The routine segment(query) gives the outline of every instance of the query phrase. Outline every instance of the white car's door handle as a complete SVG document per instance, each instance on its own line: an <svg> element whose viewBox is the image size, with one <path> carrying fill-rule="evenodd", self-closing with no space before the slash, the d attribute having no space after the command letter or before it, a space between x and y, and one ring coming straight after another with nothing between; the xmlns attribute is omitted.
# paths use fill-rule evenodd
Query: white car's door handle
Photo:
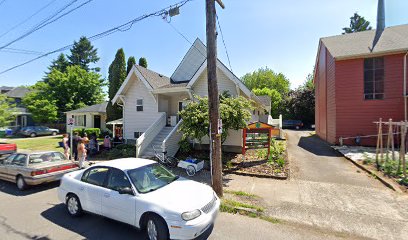
<svg viewBox="0 0 408 240"><path fill-rule="evenodd" d="M104 196L105 198L109 198L110 196L110 194L105 193Z"/></svg>

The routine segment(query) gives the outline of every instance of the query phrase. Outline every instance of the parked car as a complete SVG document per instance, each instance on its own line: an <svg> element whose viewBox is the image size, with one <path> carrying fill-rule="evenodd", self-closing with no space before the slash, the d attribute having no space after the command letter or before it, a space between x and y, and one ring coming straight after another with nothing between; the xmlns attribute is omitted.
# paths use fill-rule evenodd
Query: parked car
<svg viewBox="0 0 408 240"><path fill-rule="evenodd" d="M56 135L60 132L59 131L58 129L53 129L48 127L42 126L27 126L29 127L25 127L21 128L18 134L23 136L32 137L40 136L51 135L55 136Z"/></svg>
<svg viewBox="0 0 408 240"><path fill-rule="evenodd" d="M66 159L62 153L50 151L49 152L27 153L14 153L5 159L0 161L0 179L16 183L19 190L24 190L30 185L35 185L60 180L64 174L72 171L79 170L78 165Z"/></svg>
<svg viewBox="0 0 408 240"><path fill-rule="evenodd" d="M0 143L0 158L2 158L2 157L16 152L17 150L17 146L16 144L6 143Z"/></svg>
<svg viewBox="0 0 408 240"><path fill-rule="evenodd" d="M283 128L292 128L299 129L303 127L304 125L301 120L283 120Z"/></svg>
<svg viewBox="0 0 408 240"><path fill-rule="evenodd" d="M58 190L58 196L61 202L65 203L68 213L74 217L81 215L84 211L99 215L132 225L140 229L146 229L149 240L178 239L194 239L201 235L210 233L219 210L220 201L216 194L209 186L177 176L155 161L137 158L126 158L96 164L89 168L64 175Z"/></svg>

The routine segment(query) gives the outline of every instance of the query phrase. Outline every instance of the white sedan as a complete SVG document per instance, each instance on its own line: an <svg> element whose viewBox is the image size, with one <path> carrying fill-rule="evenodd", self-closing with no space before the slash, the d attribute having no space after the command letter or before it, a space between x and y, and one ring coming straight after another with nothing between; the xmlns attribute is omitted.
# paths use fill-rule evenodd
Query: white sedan
<svg viewBox="0 0 408 240"><path fill-rule="evenodd" d="M69 173L63 176L58 192L58 196L61 202L65 203L69 214L75 217L80 215L84 211L104 216L136 227L140 229L147 229L147 233L150 240L174 239L194 239L206 232L206 234L211 230L219 210L220 201L216 194L209 186L177 176L155 161L137 158L128 158L99 163L87 169Z"/></svg>

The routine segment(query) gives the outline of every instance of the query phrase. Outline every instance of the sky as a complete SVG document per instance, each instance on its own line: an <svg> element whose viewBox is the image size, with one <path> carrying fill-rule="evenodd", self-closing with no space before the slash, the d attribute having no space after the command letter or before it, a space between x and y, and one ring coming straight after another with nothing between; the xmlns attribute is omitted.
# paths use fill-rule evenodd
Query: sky
<svg viewBox="0 0 408 240"><path fill-rule="evenodd" d="M295 88L304 82L308 74L313 72L319 39L323 37L342 34L342 28L348 26L352 15L357 12L368 20L375 29L378 0L232 0L222 0L227 7L223 10L217 6L217 12L228 51L233 72L239 77L263 67L267 67L288 77L291 83L291 88ZM171 76L194 40L199 37L205 44L205 0L193 0L182 7L179 15L171 18L171 25L159 17L149 18L134 24L128 31L116 33L91 43L97 48L100 59L96 66L101 68L101 75L106 78L109 65L113 60L117 49L123 48L126 56L145 57L148 62L148 68L167 76ZM94 0L84 6L8 47L46 53L70 44L82 36L91 36L129 21L144 14L151 13L178 2L178 0ZM0 38L0 46L12 41L71 1L72 0L7 0L0 5L0 35L25 19L46 5L52 3L37 15ZM0 75L0 85L13 86L32 85L42 78L50 63L59 54L54 54ZM408 24L408 0L386 0L386 26ZM4 70L36 57L36 55L10 53L0 50L0 72ZM224 45L219 33L218 42L218 57L229 67ZM79 0L72 6L78 6L87 0ZM184 39L177 31L181 32L188 40Z"/></svg>

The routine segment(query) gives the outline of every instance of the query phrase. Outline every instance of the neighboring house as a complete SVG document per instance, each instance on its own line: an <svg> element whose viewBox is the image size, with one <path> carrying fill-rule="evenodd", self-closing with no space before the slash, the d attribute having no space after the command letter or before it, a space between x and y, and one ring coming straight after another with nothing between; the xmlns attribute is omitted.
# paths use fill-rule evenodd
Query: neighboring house
<svg viewBox="0 0 408 240"><path fill-rule="evenodd" d="M407 97L405 86L407 73L406 65L408 50L408 25L403 25L384 28L384 16L380 8L377 30L373 30L324 38L320 40L314 79L316 90L316 133L323 139L332 144L339 144L339 138L372 135L377 134L376 124L372 123L382 118L386 122L390 117L395 121L406 120L406 104L403 99ZM361 138L363 145L375 145L375 138ZM355 140L347 140L344 144L353 144Z"/></svg>
<svg viewBox="0 0 408 240"><path fill-rule="evenodd" d="M67 123L69 118L74 118L74 124L75 128L98 128L102 130L106 130L106 122L107 116L106 112L107 102L102 102L104 103L97 104L90 106L85 107L67 112L66 111ZM67 124L67 132L69 131L69 127Z"/></svg>
<svg viewBox="0 0 408 240"><path fill-rule="evenodd" d="M187 102L193 100L193 95L208 96L207 74L206 47L198 38L193 44L175 71L170 78L163 75L137 65L134 66L118 91L112 102L123 106L123 128L124 138L129 142L136 142L138 156L147 156L153 154L151 144L160 147L170 155L174 155L179 148L178 142L182 136L176 131L180 123L178 113L185 106ZM270 99L257 97L218 59L217 66L217 72L219 93L226 91L233 96L242 96L254 100L255 108L253 112L251 122L262 120L267 122L269 118L270 106ZM242 130L238 131L230 131L229 136L223 146L233 151L241 151L242 143ZM202 144L208 144L208 139L204 139Z"/></svg>
<svg viewBox="0 0 408 240"><path fill-rule="evenodd" d="M30 113L27 110L22 103L22 100L26 94L31 91L28 88L24 87L8 87L2 86L4 87L0 87L0 92L5 95L12 100L15 105L16 106L12 109L9 110L12 111L15 116L15 121L11 122L10 127L16 130L23 127L28 126L34 125L34 122L32 118Z"/></svg>

